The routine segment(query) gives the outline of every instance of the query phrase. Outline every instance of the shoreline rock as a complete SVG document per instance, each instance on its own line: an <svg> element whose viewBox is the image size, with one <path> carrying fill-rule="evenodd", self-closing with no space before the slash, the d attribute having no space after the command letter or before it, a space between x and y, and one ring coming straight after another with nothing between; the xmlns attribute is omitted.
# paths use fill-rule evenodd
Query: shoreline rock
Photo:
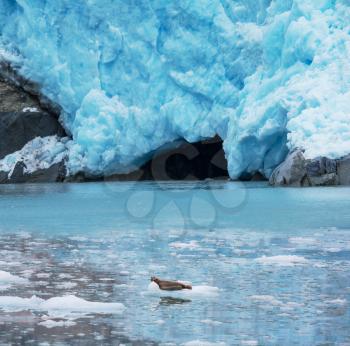
<svg viewBox="0 0 350 346"><path fill-rule="evenodd" d="M0 171L0 184L12 184L35 183L48 183L63 182L66 176L67 171L64 161L54 164L46 169L40 169L35 171L31 173L27 173L24 171L26 167L24 163L21 161L16 164L16 165L12 174L9 178L7 172Z"/></svg>
<svg viewBox="0 0 350 346"><path fill-rule="evenodd" d="M0 62L0 160L4 159L7 155L17 152L34 139L40 137L56 136L60 138L68 136L58 120L57 107L49 107L49 101L43 102L38 95L38 88L35 92L34 84L24 80L20 80L15 71L9 66L5 66L4 62ZM66 175L66 169L64 161L51 165L48 169L40 169L31 173L27 173L24 161L18 161L10 177L8 171L0 171L0 184L10 183L54 182L63 181ZM23 81L23 85L19 83ZM29 88L32 92L28 92Z"/></svg>
<svg viewBox="0 0 350 346"><path fill-rule="evenodd" d="M54 115L45 112L33 111L28 111L24 112L0 112L0 160L4 158L5 156L21 149L26 144L35 138L56 135L60 137L65 137L66 135L64 130Z"/></svg>
<svg viewBox="0 0 350 346"><path fill-rule="evenodd" d="M273 186L307 187L316 186L325 186L350 185L350 155L337 159L332 159L325 157L318 157L314 159L305 159L302 149L297 149L289 153L289 154L286 158L273 172L269 180L269 184Z"/></svg>

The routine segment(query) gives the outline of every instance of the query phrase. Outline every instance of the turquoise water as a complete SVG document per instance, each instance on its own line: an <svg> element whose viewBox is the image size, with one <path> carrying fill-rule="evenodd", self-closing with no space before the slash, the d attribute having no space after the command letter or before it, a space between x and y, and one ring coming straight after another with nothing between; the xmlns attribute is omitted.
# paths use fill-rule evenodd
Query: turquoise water
<svg viewBox="0 0 350 346"><path fill-rule="evenodd" d="M71 319L63 316L52 318L56 322L74 322L49 328L43 324L47 318L47 313L23 308L13 313L0 305L0 339L6 342L36 344L41 342L58 343L151 345L155 344L174 345L203 345L207 342L216 345L344 345L350 344L350 188L272 189L263 184L249 184L207 181L199 183L111 183L54 185L21 185L0 187L0 269L18 276L27 278L28 282L0 288L0 296L30 297L34 295L46 299L71 294L89 301L110 302L122 302L126 309L122 314L89 314ZM149 288L149 280L152 275L166 278L190 281L196 289L190 294L174 294L169 298Z"/></svg>

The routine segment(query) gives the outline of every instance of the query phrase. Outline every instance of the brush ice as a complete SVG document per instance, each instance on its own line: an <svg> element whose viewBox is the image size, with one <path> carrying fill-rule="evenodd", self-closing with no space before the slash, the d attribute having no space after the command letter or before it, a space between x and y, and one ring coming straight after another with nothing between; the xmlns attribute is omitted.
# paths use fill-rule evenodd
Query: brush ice
<svg viewBox="0 0 350 346"><path fill-rule="evenodd" d="M224 145L231 177L239 177L242 173L260 171L268 176L274 167L284 159L289 148L303 147L307 158L323 155L334 158L349 153L350 143L350 59L350 5L348 0L290 0L182 1L142 0L137 2L105 0L76 1L60 0L1 0L0 5L0 54L24 76L38 83L43 93L63 108L61 119L73 137L74 142L69 151L69 167L72 172L82 170L95 174L106 174L129 171L138 166L160 147L182 137L191 142L219 134L224 140Z"/></svg>
<svg viewBox="0 0 350 346"><path fill-rule="evenodd" d="M308 261L308 260L301 256L291 255L279 255L277 256L269 256L271 257L264 256L256 259L256 262L260 264L267 265L288 266L301 265L305 265Z"/></svg>
<svg viewBox="0 0 350 346"><path fill-rule="evenodd" d="M27 279L17 276L5 271L1 271L0 269L0 283L27 283Z"/></svg>
<svg viewBox="0 0 350 346"><path fill-rule="evenodd" d="M20 277L12 274L8 272L0 270L0 291L4 291L12 287L13 285L26 284L28 283L28 280L25 278Z"/></svg>
<svg viewBox="0 0 350 346"><path fill-rule="evenodd" d="M199 340L194 340L182 344L181 346L226 346L227 344L223 342L211 342Z"/></svg>
<svg viewBox="0 0 350 346"><path fill-rule="evenodd" d="M13 296L0 296L0 309L7 311L21 311L25 310L42 311L51 311L65 313L92 313L111 314L123 312L125 308L123 304L119 303L113 303L91 302L71 295L60 297L55 297L45 300L35 296L28 298L24 298Z"/></svg>

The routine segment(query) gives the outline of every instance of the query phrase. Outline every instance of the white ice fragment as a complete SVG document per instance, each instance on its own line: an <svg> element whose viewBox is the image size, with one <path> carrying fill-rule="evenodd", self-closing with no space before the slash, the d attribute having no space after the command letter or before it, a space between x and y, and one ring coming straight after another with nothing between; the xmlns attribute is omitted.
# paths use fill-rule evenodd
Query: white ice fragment
<svg viewBox="0 0 350 346"><path fill-rule="evenodd" d="M168 245L172 248L173 248L181 250L187 249L190 250L194 250L199 248L199 245L197 241L193 240L190 241L186 243L184 242L173 242Z"/></svg>
<svg viewBox="0 0 350 346"><path fill-rule="evenodd" d="M207 319L206 320L202 320L199 322L209 325L217 326L222 324L223 323L218 321Z"/></svg>
<svg viewBox="0 0 350 346"><path fill-rule="evenodd" d="M113 303L93 302L71 295L61 297L55 297L45 300L35 296L28 298L24 298L13 296L0 296L0 309L7 311L21 311L25 310L42 311L69 313L90 313L113 314L118 314L123 312L125 308L123 304L119 303Z"/></svg>
<svg viewBox="0 0 350 346"><path fill-rule="evenodd" d="M50 329L52 328L63 327L70 327L76 325L76 322L68 320L62 320L58 321L52 320L45 320L47 321L40 322L39 325L43 326Z"/></svg>
<svg viewBox="0 0 350 346"><path fill-rule="evenodd" d="M62 289L71 289L77 286L77 283L71 282L63 282L65 283L60 283L56 285L57 288Z"/></svg>
<svg viewBox="0 0 350 346"><path fill-rule="evenodd" d="M5 271L0 271L0 283L3 284L3 283L8 284L24 284L28 283L28 279L17 276Z"/></svg>
<svg viewBox="0 0 350 346"><path fill-rule="evenodd" d="M223 342L211 342L199 340L194 340L192 341L191 341L181 344L181 346L226 346L227 344Z"/></svg>
<svg viewBox="0 0 350 346"><path fill-rule="evenodd" d="M304 265L308 263L308 260L301 256L291 255L280 255L276 256L269 256L271 257L263 256L261 257L256 259L256 262L263 265L267 265L286 266L291 266Z"/></svg>

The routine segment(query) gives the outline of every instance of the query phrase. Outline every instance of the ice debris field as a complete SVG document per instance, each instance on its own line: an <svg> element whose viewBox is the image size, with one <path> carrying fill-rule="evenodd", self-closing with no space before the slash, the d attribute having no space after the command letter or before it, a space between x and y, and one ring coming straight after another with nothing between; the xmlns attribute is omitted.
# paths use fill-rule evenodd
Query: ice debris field
<svg viewBox="0 0 350 346"><path fill-rule="evenodd" d="M348 154L350 143L349 99L350 91L350 0L238 0L164 1L158 0L124 1L102 0L79 1L59 0L1 0L0 5L0 37L1 57L11 64L23 76L38 83L43 94L62 107L61 120L73 141L67 147L69 171L76 172L82 170L94 174L106 174L126 172L148 159L154 151L179 138L192 142L219 135L223 141L231 178L237 178L243 173L259 171L269 177L273 168L283 160L288 150L297 147L304 148L306 157L311 158L322 155L334 158Z"/></svg>

